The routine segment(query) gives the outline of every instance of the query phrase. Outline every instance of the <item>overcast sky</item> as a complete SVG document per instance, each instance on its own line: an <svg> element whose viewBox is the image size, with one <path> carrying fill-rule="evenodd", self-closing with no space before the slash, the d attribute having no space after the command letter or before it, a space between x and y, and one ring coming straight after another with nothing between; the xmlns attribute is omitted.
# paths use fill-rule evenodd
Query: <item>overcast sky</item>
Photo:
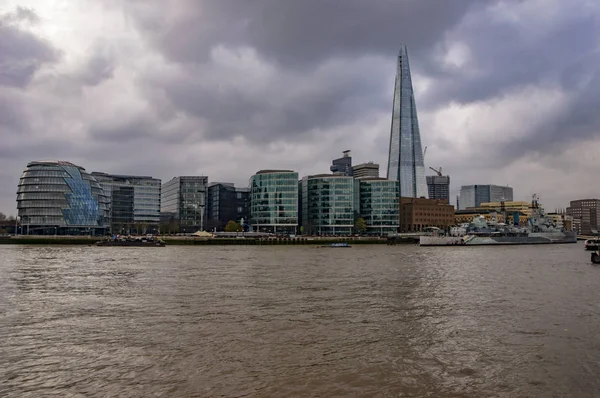
<svg viewBox="0 0 600 398"><path fill-rule="evenodd" d="M354 163L376 161L385 177L396 57L400 43L408 45L423 145L427 146L426 167L440 167L451 176L453 196L462 184L507 184L514 187L515 200L528 200L535 191L549 210L568 206L568 200L600 196L598 185L600 142L600 1L594 0L330 0L3 0L0 5L0 212L16 214L16 189L21 172L30 160L57 159L71 161L91 171L155 176L165 181L177 175L209 175L209 181L229 181L245 187L251 174L265 168L295 169L301 176L329 171L330 160L351 148Z"/></svg>

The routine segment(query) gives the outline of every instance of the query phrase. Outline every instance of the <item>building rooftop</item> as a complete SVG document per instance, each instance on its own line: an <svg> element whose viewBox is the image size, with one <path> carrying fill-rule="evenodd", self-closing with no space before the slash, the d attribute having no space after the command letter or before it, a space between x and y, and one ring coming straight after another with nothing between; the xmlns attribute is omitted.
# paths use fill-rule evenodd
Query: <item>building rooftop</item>
<svg viewBox="0 0 600 398"><path fill-rule="evenodd" d="M32 161L27 164L27 167L35 165L54 165L65 166L76 167L82 170L86 170L82 167L74 164L70 162L58 160L41 160L37 161Z"/></svg>
<svg viewBox="0 0 600 398"><path fill-rule="evenodd" d="M383 177L363 176L365 177L354 177L357 179L361 181L376 181L380 180L393 181Z"/></svg>
<svg viewBox="0 0 600 398"><path fill-rule="evenodd" d="M337 178L346 178L353 179L353 177L351 176L347 176L343 174L318 174L314 175L308 175L307 178L332 178L330 177Z"/></svg>
<svg viewBox="0 0 600 398"><path fill-rule="evenodd" d="M295 171L291 170L278 170L272 169L274 170L268 169L264 169L266 170L261 170L256 173L256 175L262 174L277 173L295 173Z"/></svg>
<svg viewBox="0 0 600 398"><path fill-rule="evenodd" d="M160 180L151 176L147 176L127 175L112 174L101 172L92 172L91 175L96 176L102 176L111 178L124 179L153 179Z"/></svg>

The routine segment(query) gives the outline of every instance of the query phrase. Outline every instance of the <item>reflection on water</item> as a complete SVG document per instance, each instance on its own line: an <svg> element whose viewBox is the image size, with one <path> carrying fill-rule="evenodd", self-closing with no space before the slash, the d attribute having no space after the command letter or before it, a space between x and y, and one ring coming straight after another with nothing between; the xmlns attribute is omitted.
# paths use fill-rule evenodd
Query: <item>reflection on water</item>
<svg viewBox="0 0 600 398"><path fill-rule="evenodd" d="M580 244L538 247L422 248L414 246L366 247L339 250L308 247L196 247L130 248L0 246L0 397L75 396L342 396L471 397L593 397L600 391L600 304L597 293L600 285L600 269L590 265L588 255Z"/></svg>

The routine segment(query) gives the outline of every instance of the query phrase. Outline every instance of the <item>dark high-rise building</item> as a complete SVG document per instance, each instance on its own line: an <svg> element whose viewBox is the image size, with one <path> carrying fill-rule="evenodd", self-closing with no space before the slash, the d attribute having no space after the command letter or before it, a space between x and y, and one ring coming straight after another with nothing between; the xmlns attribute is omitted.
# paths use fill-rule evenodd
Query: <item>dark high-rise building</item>
<svg viewBox="0 0 600 398"><path fill-rule="evenodd" d="M566 208L567 215L572 216L576 227L579 234L588 235L592 233L592 230L600 231L600 199L583 199L570 202L570 207Z"/></svg>
<svg viewBox="0 0 600 398"><path fill-rule="evenodd" d="M208 177L204 176L181 176L172 179L162 185L161 198L161 213L164 213L176 223L178 231L184 233L191 233L204 229L204 225Z"/></svg>
<svg viewBox="0 0 600 398"><path fill-rule="evenodd" d="M428 193L429 199L445 200L449 205L450 181L450 176L441 176L437 175L435 176L427 176L426 179L428 189Z"/></svg>
<svg viewBox="0 0 600 398"><path fill-rule="evenodd" d="M108 200L98 181L81 167L65 161L33 161L28 164L20 179L17 192L17 206L23 234L50 235L104 235L108 229Z"/></svg>
<svg viewBox="0 0 600 398"><path fill-rule="evenodd" d="M223 230L229 221L239 222L243 219L245 223L249 219L250 213L250 188L235 188L233 183L224 183L216 182L208 185L207 198L207 229L211 230L215 228L218 230Z"/></svg>
<svg viewBox="0 0 600 398"><path fill-rule="evenodd" d="M467 185L460 188L460 197L459 202L461 211L462 210L473 207L479 207L482 203L508 201L513 201L513 188L508 186L488 185Z"/></svg>
<svg viewBox="0 0 600 398"><path fill-rule="evenodd" d="M413 88L406 46L402 45L398 56L393 103L388 162L387 179L399 181L401 197L426 197L428 193L425 176L424 160Z"/></svg>
<svg viewBox="0 0 600 398"><path fill-rule="evenodd" d="M340 174L346 176L353 176L352 159L350 155L350 150L345 150L347 151L343 151L343 156L340 158L332 160L332 165L329 170L335 174Z"/></svg>
<svg viewBox="0 0 600 398"><path fill-rule="evenodd" d="M97 172L91 173L100 184L109 201L109 218L112 233L157 233L160 220L161 194L161 180L147 176L115 175Z"/></svg>

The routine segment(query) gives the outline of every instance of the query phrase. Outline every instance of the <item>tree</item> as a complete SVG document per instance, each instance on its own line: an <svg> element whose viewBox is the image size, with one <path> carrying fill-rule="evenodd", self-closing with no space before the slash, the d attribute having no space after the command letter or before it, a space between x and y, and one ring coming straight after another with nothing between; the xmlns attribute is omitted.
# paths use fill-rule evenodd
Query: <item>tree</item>
<svg viewBox="0 0 600 398"><path fill-rule="evenodd" d="M301 226L300 229L300 234L303 235L304 233L304 226Z"/></svg>
<svg viewBox="0 0 600 398"><path fill-rule="evenodd" d="M361 234L365 232L367 228L366 222L365 222L364 218L360 217L359 217L357 221L356 220L355 229Z"/></svg>
<svg viewBox="0 0 600 398"><path fill-rule="evenodd" d="M242 228L240 224L232 220L230 220L225 227L225 232L241 232L242 230Z"/></svg>
<svg viewBox="0 0 600 398"><path fill-rule="evenodd" d="M7 217L4 213L0 212L0 222L2 222L7 221Z"/></svg>

